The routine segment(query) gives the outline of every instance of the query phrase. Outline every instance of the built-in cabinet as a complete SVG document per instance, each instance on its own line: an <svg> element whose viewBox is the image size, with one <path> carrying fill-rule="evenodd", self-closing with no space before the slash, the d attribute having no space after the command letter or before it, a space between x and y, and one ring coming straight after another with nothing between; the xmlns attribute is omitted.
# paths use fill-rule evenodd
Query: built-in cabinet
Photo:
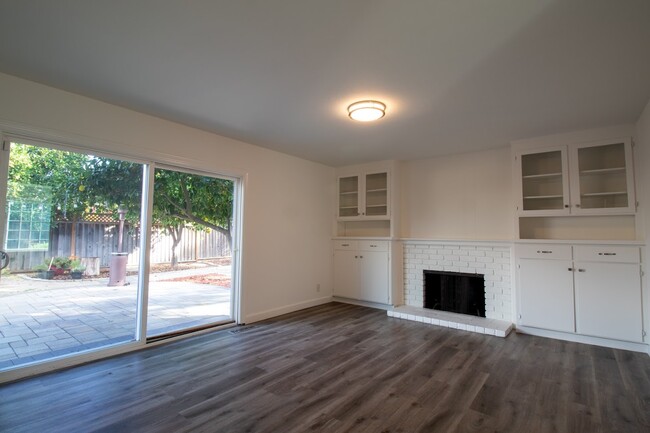
<svg viewBox="0 0 650 433"><path fill-rule="evenodd" d="M402 243L396 238L399 225L397 207L399 203L399 190L397 182L400 165L398 161L380 161L359 165L342 167L337 170L337 202L336 213L333 223L333 294L339 301L364 302L380 307L391 305L403 304L403 276Z"/></svg>
<svg viewBox="0 0 650 433"><path fill-rule="evenodd" d="M599 245L518 244L514 250L517 262L519 303L518 326L538 328L553 331L638 343L643 342L644 336L643 326L640 254L639 246Z"/></svg>
<svg viewBox="0 0 650 433"><path fill-rule="evenodd" d="M379 172L375 173L364 173L342 176L338 178L338 219L343 220L359 220L386 219L390 217L389 198L389 176L388 172Z"/></svg>
<svg viewBox="0 0 650 433"><path fill-rule="evenodd" d="M334 296L357 300L386 304L390 303L389 282L389 270L390 254L388 241L360 240L334 240L334 266L335 270L334 285Z"/></svg>
<svg viewBox="0 0 650 433"><path fill-rule="evenodd" d="M634 213L636 208L632 165L632 148L630 139L615 139L602 141L519 150L515 156L517 177L520 192L517 207L520 216L599 215L610 214L625 214Z"/></svg>

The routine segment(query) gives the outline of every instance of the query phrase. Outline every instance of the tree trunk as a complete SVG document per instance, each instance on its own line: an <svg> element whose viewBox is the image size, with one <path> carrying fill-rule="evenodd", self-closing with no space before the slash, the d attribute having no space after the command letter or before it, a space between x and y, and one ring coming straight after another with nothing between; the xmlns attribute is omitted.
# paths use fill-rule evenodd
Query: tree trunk
<svg viewBox="0 0 650 433"><path fill-rule="evenodd" d="M171 268L175 270L178 264L177 248L182 238L183 228L182 224L177 226L169 226L168 231L172 237L171 260Z"/></svg>

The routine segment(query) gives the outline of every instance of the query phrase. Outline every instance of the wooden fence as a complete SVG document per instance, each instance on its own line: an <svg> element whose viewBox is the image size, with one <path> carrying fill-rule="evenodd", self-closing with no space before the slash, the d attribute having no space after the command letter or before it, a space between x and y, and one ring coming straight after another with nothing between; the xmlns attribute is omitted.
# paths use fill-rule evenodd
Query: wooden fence
<svg viewBox="0 0 650 433"><path fill-rule="evenodd" d="M99 257L100 267L109 267L111 253L117 252L118 234L118 225L114 223L77 222L60 222L50 230L49 249L40 251L9 251L11 260L9 268L13 271L19 271L28 270L44 262L45 258L56 256L68 257L73 255L78 258L91 257ZM225 235L215 231L198 231L184 228L180 244L177 247L177 255L179 262L198 260L231 255ZM151 242L150 262L154 264L171 262L171 252L172 238L164 230L156 228L152 231ZM139 258L139 231L125 223L122 252L128 252L128 266L137 266Z"/></svg>

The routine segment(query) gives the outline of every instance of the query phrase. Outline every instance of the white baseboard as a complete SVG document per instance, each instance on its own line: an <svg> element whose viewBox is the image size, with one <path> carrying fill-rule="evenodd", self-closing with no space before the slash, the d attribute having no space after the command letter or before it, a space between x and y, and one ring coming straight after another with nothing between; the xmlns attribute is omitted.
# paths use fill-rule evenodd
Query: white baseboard
<svg viewBox="0 0 650 433"><path fill-rule="evenodd" d="M256 322L300 310L328 303L332 301L332 297L330 296L314 299L293 304L252 314L248 314L242 322L246 324Z"/></svg>
<svg viewBox="0 0 650 433"><path fill-rule="evenodd" d="M369 307L379 309L385 310L387 311L393 309L392 305L385 304L366 301L352 299L333 296L332 301L351 304Z"/></svg>
<svg viewBox="0 0 650 433"><path fill-rule="evenodd" d="M580 343L632 351L650 354L650 345L643 343L639 343L608 339L561 332L528 327L519 325L516 329L517 334L518 333L533 335L543 337L575 342Z"/></svg>

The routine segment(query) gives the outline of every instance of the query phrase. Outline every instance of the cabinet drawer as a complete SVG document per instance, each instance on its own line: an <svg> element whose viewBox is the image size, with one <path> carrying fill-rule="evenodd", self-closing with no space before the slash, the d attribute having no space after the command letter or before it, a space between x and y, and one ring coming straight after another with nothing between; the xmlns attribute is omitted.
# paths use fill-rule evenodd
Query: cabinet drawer
<svg viewBox="0 0 650 433"><path fill-rule="evenodd" d="M389 243L386 241L359 241L359 250L366 251L388 251L389 247Z"/></svg>
<svg viewBox="0 0 650 433"><path fill-rule="evenodd" d="M358 246L358 241L336 240L334 242L334 249L337 250L357 250L359 245Z"/></svg>
<svg viewBox="0 0 650 433"><path fill-rule="evenodd" d="M524 244L522 245L517 245L516 248L517 257L522 258L537 258L548 259L571 260L572 257L571 252L571 245L533 244L528 245Z"/></svg>
<svg viewBox="0 0 650 433"><path fill-rule="evenodd" d="M580 245L574 247L574 260L579 261L603 262L618 263L640 263L640 249L636 247L616 246L598 245Z"/></svg>

